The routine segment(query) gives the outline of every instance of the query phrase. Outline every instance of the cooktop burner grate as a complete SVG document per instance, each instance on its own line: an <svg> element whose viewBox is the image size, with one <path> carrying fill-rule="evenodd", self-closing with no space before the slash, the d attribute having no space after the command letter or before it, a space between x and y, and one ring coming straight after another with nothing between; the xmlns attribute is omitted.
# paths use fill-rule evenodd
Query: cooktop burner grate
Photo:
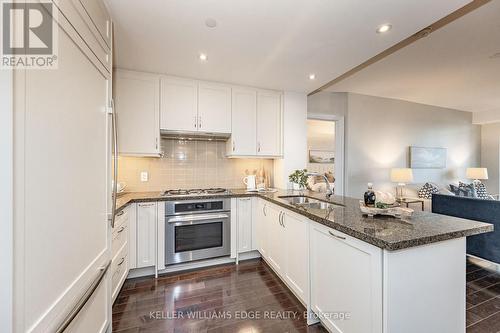
<svg viewBox="0 0 500 333"><path fill-rule="evenodd" d="M162 195L165 196L169 196L188 195L201 195L214 194L223 193L227 192L227 189L221 188L210 188L206 189L176 189L168 190L164 191Z"/></svg>

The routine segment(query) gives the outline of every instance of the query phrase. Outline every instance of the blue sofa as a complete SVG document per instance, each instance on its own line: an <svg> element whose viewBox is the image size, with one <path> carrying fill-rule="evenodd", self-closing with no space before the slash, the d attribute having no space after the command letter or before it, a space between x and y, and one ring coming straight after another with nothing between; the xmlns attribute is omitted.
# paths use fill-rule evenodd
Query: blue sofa
<svg viewBox="0 0 500 333"><path fill-rule="evenodd" d="M438 194L432 195L432 212L434 213L463 218L493 224L494 226L494 232L467 237L467 253L496 263L500 263L500 201L492 200L486 200Z"/></svg>

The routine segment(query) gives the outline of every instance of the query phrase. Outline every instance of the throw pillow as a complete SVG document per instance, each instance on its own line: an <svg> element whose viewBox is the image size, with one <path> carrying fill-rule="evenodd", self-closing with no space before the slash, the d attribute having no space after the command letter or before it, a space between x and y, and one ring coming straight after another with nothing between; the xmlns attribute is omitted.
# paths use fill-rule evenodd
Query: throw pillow
<svg viewBox="0 0 500 333"><path fill-rule="evenodd" d="M464 187L460 187L453 184L450 184L450 189L452 193L456 196L465 197L473 197L473 196L470 191L470 190L465 189Z"/></svg>
<svg viewBox="0 0 500 333"><path fill-rule="evenodd" d="M468 184L461 182L459 182L460 195L459 193L458 195L460 196L472 198L477 198L477 195L476 190L473 183L469 184Z"/></svg>
<svg viewBox="0 0 500 333"><path fill-rule="evenodd" d="M439 193L439 188L433 184L429 183L427 183L419 190L418 194L419 198L427 199L431 199L433 194L435 194Z"/></svg>
<svg viewBox="0 0 500 333"><path fill-rule="evenodd" d="M483 184L483 183L479 181L474 183L474 186L477 194L477 198L479 198L485 200L490 200L491 196L487 192L485 184Z"/></svg>

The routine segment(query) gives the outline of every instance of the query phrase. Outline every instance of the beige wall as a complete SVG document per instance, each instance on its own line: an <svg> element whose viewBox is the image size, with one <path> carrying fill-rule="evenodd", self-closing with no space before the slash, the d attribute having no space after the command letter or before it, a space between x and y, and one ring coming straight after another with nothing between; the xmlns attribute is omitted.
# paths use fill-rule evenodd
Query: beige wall
<svg viewBox="0 0 500 333"><path fill-rule="evenodd" d="M465 180L465 171L467 167L481 165L481 127L472 123L472 113L398 100L348 93L332 93L324 92L308 97L308 115L334 115L345 116L345 150L346 194L350 196L361 197L365 190L367 182L373 182L377 189L394 191L394 187L389 178L390 169L397 167L409 167L409 146L447 147L447 169L414 169L415 183L421 184L430 181L445 185L460 179Z"/></svg>
<svg viewBox="0 0 500 333"><path fill-rule="evenodd" d="M308 155L311 150L335 151L335 121L326 121L309 119L307 122L307 137ZM308 163L307 168L310 171L319 172L323 173L328 171L334 173L334 163ZM309 161L309 154L308 159Z"/></svg>
<svg viewBox="0 0 500 333"><path fill-rule="evenodd" d="M251 171L263 168L269 176L272 186L273 161L262 159L225 159L225 142L163 140L162 142L162 149L165 153L163 158L119 157L119 165L118 180L127 184L126 191L160 191L168 189L187 188L206 188L210 187L241 188L245 186L242 181L246 169ZM140 182L140 171L149 171L149 182Z"/></svg>
<svg viewBox="0 0 500 333"><path fill-rule="evenodd" d="M434 147L447 148L447 167L443 169L414 169L414 183L423 183L430 181L445 185L460 179L465 180L465 172L467 167L472 167L480 165L480 126L472 124L472 113L391 99L354 94L348 94L348 153L346 169L349 180L349 195L358 197L362 195L366 189L366 182L373 182L377 188L384 190L391 190L395 187L389 180L390 168L409 167L409 155L408 151L410 146Z"/></svg>
<svg viewBox="0 0 500 333"><path fill-rule="evenodd" d="M481 136L481 167L484 167L488 169L489 179L485 181L489 194L500 194L500 177L499 172L500 164L499 166L500 152L500 123L496 123L494 124L490 124L482 125Z"/></svg>

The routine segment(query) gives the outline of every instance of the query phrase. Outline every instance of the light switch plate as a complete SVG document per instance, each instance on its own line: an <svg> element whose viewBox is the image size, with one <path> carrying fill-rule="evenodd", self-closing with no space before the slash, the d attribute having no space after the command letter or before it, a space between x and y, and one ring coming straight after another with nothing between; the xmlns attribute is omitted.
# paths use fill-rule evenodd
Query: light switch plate
<svg viewBox="0 0 500 333"><path fill-rule="evenodd" d="M148 172L146 171L142 171L140 174L141 183L142 182L147 182L148 180Z"/></svg>

